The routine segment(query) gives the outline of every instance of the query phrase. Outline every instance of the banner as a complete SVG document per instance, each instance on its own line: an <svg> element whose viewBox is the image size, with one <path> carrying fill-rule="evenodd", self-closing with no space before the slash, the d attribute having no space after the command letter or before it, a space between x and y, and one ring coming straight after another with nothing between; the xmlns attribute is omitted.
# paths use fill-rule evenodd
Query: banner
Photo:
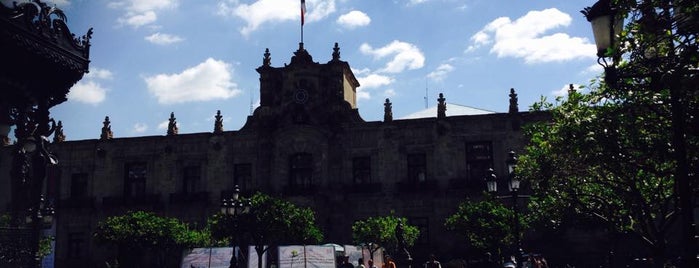
<svg viewBox="0 0 699 268"><path fill-rule="evenodd" d="M180 268L229 268L232 254L232 247L220 247L218 248L196 248L189 250L185 250ZM236 256L240 256L237 253Z"/></svg>
<svg viewBox="0 0 699 268"><path fill-rule="evenodd" d="M279 268L335 268L335 250L333 246L279 246Z"/></svg>
<svg viewBox="0 0 699 268"><path fill-rule="evenodd" d="M249 246L248 249L248 268L258 268L258 256L254 246ZM267 251L263 251L265 252L262 255L262 265L261 267L265 268L267 267L266 263L267 259ZM267 249L267 246L264 246L265 249Z"/></svg>

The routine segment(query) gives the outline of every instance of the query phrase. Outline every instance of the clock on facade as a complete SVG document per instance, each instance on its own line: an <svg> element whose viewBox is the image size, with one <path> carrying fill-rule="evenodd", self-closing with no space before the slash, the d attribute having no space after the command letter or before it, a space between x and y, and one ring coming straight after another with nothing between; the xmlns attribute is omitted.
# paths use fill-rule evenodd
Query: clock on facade
<svg viewBox="0 0 699 268"><path fill-rule="evenodd" d="M294 94L295 103L304 104L307 102L309 96L307 91L303 89L298 89Z"/></svg>

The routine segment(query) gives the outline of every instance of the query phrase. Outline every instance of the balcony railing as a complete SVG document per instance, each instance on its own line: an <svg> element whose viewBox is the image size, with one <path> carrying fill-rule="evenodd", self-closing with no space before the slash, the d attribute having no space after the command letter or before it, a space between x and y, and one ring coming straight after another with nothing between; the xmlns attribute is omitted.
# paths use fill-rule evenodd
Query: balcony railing
<svg viewBox="0 0 699 268"><path fill-rule="evenodd" d="M397 191L405 193L412 193L427 192L436 191L438 188L438 182L435 180L427 180L423 181L405 181L397 182L396 185Z"/></svg>
<svg viewBox="0 0 699 268"><path fill-rule="evenodd" d="M123 206L127 207L136 206L143 206L160 205L160 194L144 194L146 195L130 196L127 197L123 196L109 196L103 197L102 205L106 207L116 207Z"/></svg>
<svg viewBox="0 0 699 268"><path fill-rule="evenodd" d="M94 208L95 204L95 197L86 196L84 197L71 197L64 199L60 199L58 205L59 208L66 209L90 208Z"/></svg>
<svg viewBox="0 0 699 268"><path fill-rule="evenodd" d="M209 192L195 192L191 193L183 192L176 193L171 193L169 197L170 204L187 204L198 203L207 204L209 201Z"/></svg>

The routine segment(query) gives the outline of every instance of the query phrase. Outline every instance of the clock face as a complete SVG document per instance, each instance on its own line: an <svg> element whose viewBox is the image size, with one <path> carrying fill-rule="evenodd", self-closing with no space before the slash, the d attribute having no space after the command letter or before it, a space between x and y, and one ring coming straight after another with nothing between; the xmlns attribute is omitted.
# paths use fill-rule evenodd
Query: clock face
<svg viewBox="0 0 699 268"><path fill-rule="evenodd" d="M305 104L307 101L309 96L308 95L307 91L303 89L298 89L294 94L294 98L296 103Z"/></svg>

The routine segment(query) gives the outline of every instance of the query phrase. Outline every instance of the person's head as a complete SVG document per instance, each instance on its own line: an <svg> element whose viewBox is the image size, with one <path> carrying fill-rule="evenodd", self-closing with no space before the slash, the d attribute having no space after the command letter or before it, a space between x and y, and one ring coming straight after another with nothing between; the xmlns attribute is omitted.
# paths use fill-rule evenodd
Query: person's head
<svg viewBox="0 0 699 268"><path fill-rule="evenodd" d="M371 259L368 260L368 264L369 266L373 265L373 260Z"/></svg>
<svg viewBox="0 0 699 268"><path fill-rule="evenodd" d="M431 254L429 257L430 260L432 261L436 260L436 258L434 254Z"/></svg>
<svg viewBox="0 0 699 268"><path fill-rule="evenodd" d="M385 259L388 261L391 261L392 259L393 258L389 255L385 255Z"/></svg>

